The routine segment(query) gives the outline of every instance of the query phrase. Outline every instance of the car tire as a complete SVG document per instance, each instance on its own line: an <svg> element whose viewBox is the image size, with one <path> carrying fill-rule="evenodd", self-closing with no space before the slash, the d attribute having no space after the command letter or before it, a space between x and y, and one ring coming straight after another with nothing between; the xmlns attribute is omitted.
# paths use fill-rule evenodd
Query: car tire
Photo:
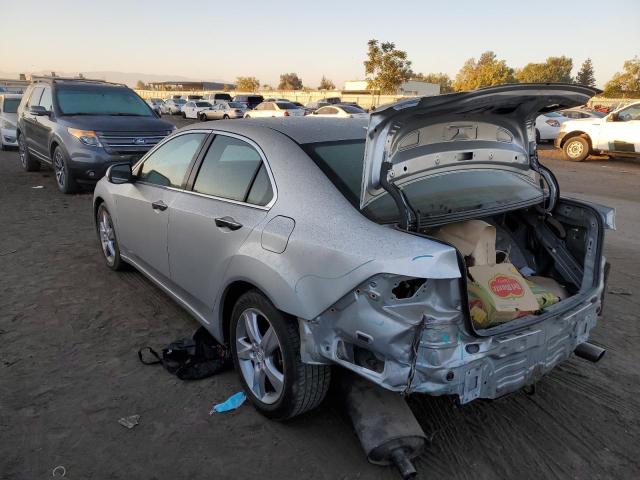
<svg viewBox="0 0 640 480"><path fill-rule="evenodd" d="M570 138L565 142L563 146L564 158L569 161L578 162L584 161L590 154L590 147L589 143L587 139L581 136L575 136Z"/></svg>
<svg viewBox="0 0 640 480"><path fill-rule="evenodd" d="M243 117L248 119L252 117L251 116L247 114L248 115L246 115Z"/></svg>
<svg viewBox="0 0 640 480"><path fill-rule="evenodd" d="M110 214L104 203L101 203L97 210L96 217L96 229L101 248L103 253L103 257L108 268L117 271L125 269L127 265L120 256L120 252L114 225Z"/></svg>
<svg viewBox="0 0 640 480"><path fill-rule="evenodd" d="M183 119L187 119L187 116L185 112L182 112L182 115Z"/></svg>
<svg viewBox="0 0 640 480"><path fill-rule="evenodd" d="M269 418L277 420L286 420L316 408L326 396L330 383L331 369L326 365L312 365L302 363L300 353L300 333L296 319L281 312L258 290L250 290L241 296L234 306L231 319L230 339L233 361L241 383L249 399L260 413Z"/></svg>
<svg viewBox="0 0 640 480"><path fill-rule="evenodd" d="M230 118L227 114L224 114L223 117L224 120L226 120Z"/></svg>
<svg viewBox="0 0 640 480"><path fill-rule="evenodd" d="M538 129L537 128L535 132L536 140L536 144L540 144L541 142L540 133Z"/></svg>
<svg viewBox="0 0 640 480"><path fill-rule="evenodd" d="M26 145L26 142L23 135L18 135L18 143L19 155L22 166L25 171L30 172L39 171L41 167L41 163L36 159L31 156Z"/></svg>
<svg viewBox="0 0 640 480"><path fill-rule="evenodd" d="M59 190L65 194L71 194L76 192L78 188L75 180L72 176L69 166L68 158L63 149L59 146L57 146L54 151L53 158L53 167L55 175L55 180Z"/></svg>
<svg viewBox="0 0 640 480"><path fill-rule="evenodd" d="M205 114L200 114L199 116L199 120L203 122L207 121L207 118Z"/></svg>

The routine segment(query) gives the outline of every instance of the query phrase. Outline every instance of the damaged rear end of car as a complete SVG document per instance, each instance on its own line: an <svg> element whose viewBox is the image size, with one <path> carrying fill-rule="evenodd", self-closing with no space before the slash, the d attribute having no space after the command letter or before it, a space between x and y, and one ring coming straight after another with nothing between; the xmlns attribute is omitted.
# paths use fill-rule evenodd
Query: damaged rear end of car
<svg viewBox="0 0 640 480"><path fill-rule="evenodd" d="M584 104L597 91L574 85L507 85L470 92L418 99L392 105L372 113L367 135L359 207L374 222L425 239L425 253L409 259L415 267L409 276L383 272L360 283L312 321L300 321L303 361L310 363L336 363L388 389L399 392L457 396L462 404L478 398L493 399L535 383L587 341L601 311L606 269L602 252L605 228L615 228L613 209L561 197L558 184L552 173L537 161L534 120L538 113ZM495 265L512 269L515 280L535 294L536 307L491 319L491 310L471 293L480 283L472 272L484 262L490 274ZM443 227L480 221L493 231L491 258L482 262L442 235ZM450 279L416 275L421 262L430 262L429 246L448 246L456 250L459 275ZM493 285L501 279L497 274L490 278ZM504 284L494 291L503 296Z"/></svg>

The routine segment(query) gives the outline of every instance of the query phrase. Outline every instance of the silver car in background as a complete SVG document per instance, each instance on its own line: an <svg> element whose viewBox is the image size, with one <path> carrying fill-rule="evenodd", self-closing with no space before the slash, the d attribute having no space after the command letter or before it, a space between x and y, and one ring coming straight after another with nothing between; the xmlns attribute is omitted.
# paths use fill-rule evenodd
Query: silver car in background
<svg viewBox="0 0 640 480"><path fill-rule="evenodd" d="M610 212L584 202L560 197L556 178L537 161L534 120L540 110L583 105L596 91L582 86L519 84L411 100L380 108L365 119L284 118L195 124L174 133L134 165L114 165L94 190L94 215L105 264L115 271L132 264L184 307L221 342L229 344L241 384L255 407L269 418L286 419L317 407L328 390L332 365L339 365L389 390L405 394L456 395L463 404L479 398L496 398L536 382L585 342L600 313L604 274L603 237L605 226L612 225ZM572 296L538 313L486 328L476 327L469 316L465 259L455 247L432 236L440 225L478 218L493 223L500 234L498 248L527 265L543 265L566 286Z"/></svg>
<svg viewBox="0 0 640 480"><path fill-rule="evenodd" d="M225 102L214 104L210 109L199 112L198 118L202 121L242 118L248 110L245 104L238 102Z"/></svg>
<svg viewBox="0 0 640 480"><path fill-rule="evenodd" d="M16 127L17 125L17 109L21 101L22 94L2 93L0 96L0 150L4 150L9 147L16 148L18 147Z"/></svg>
<svg viewBox="0 0 640 480"><path fill-rule="evenodd" d="M182 107L187 103L186 100L179 98L172 98L165 100L161 108L161 113L164 114L174 115L182 113Z"/></svg>

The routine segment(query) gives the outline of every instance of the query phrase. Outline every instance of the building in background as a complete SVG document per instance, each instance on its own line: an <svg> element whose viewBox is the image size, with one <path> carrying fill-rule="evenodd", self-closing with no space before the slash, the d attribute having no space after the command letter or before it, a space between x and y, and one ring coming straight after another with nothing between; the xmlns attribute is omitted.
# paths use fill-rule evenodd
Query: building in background
<svg viewBox="0 0 640 480"><path fill-rule="evenodd" d="M148 82L149 89L163 91L200 91L231 90L235 90L235 85L230 83L212 82L174 81L162 81L160 82Z"/></svg>

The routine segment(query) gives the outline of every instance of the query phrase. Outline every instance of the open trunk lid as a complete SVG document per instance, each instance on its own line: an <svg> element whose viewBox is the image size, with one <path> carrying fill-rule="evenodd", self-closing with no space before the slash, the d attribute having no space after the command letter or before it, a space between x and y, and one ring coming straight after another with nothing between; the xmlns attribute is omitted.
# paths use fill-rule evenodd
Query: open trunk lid
<svg viewBox="0 0 640 480"><path fill-rule="evenodd" d="M414 191L420 192L420 187L414 187L417 181L430 177L458 171L466 175L467 179L459 178L468 184L473 182L475 171L479 172L478 181L497 172L514 177L532 187L532 192L538 187L541 200L543 193L539 186L535 136L535 117L541 113L585 104L598 90L584 86L565 84L512 84L485 88L474 91L419 98L396 103L371 113L367 135L360 202L360 208L374 208L373 202L390 194L403 214L413 199L402 191L412 183ZM440 181L440 197L446 198L449 187ZM502 205L508 204L509 196L503 189L502 197L496 202ZM456 196L456 181L452 181L450 189L451 194ZM516 181L511 188L514 192L520 190ZM464 211L465 205L458 203L459 210ZM499 182L495 187L496 192L501 191ZM440 213L454 210L444 207ZM491 195L489 190L479 195Z"/></svg>

